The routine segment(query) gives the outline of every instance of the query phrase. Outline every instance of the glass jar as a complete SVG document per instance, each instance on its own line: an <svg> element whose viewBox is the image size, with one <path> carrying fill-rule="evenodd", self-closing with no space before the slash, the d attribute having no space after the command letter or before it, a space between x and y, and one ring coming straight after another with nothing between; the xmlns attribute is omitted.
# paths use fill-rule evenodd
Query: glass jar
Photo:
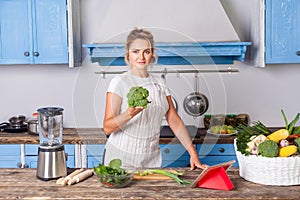
<svg viewBox="0 0 300 200"><path fill-rule="evenodd" d="M237 125L242 124L250 125L249 124L249 115L247 114L241 113L243 114L238 114L236 117L236 121Z"/></svg>
<svg viewBox="0 0 300 200"><path fill-rule="evenodd" d="M207 130L210 126L210 123L212 115L210 114L205 114L204 116L203 123L204 121L204 126Z"/></svg>
<svg viewBox="0 0 300 200"><path fill-rule="evenodd" d="M225 124L229 126L236 127L237 125L237 123L236 120L237 122L236 117L238 115L234 114L227 114L225 120Z"/></svg>

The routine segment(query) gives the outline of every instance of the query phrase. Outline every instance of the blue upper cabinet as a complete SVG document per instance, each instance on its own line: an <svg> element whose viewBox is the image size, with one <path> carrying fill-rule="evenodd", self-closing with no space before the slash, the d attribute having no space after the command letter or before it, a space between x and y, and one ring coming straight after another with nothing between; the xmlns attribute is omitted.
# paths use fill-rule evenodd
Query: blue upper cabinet
<svg viewBox="0 0 300 200"><path fill-rule="evenodd" d="M76 48L76 57L78 54L80 58L74 59L74 49L69 49L70 45L71 47L75 46L70 44L75 42L69 38L75 39L80 38L69 34L74 34L74 25L76 22L77 24L76 28L78 29L79 24L71 14L78 12L69 9L79 8L79 6L73 6L77 1L67 0L0 0L0 7L0 64L68 64L72 67L81 60L81 53ZM75 23L72 25L67 22ZM77 33L81 32L77 30Z"/></svg>
<svg viewBox="0 0 300 200"><path fill-rule="evenodd" d="M68 64L68 57L67 24L67 7L66 0L35 0L33 6L34 11L32 19L33 23L33 51L34 63L40 63L44 64L53 63L57 63Z"/></svg>
<svg viewBox="0 0 300 200"><path fill-rule="evenodd" d="M31 39L32 33L30 26L31 25L29 12L31 8L28 4L28 1L22 0L14 0L16 1L8 0L2 0L0 3L0 38L0 64L9 64L14 63L19 64L24 63L28 63L32 62L30 58Z"/></svg>
<svg viewBox="0 0 300 200"><path fill-rule="evenodd" d="M299 39L300 31L300 0L266 0L265 5L265 40L266 54L265 56L266 64L287 63L300 63L300 37Z"/></svg>

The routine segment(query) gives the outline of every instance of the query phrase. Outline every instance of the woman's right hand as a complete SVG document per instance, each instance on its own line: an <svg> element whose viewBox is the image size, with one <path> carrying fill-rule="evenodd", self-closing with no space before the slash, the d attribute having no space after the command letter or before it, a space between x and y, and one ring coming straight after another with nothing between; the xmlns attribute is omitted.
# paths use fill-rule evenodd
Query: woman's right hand
<svg viewBox="0 0 300 200"><path fill-rule="evenodd" d="M129 114L130 118L132 118L139 113L144 109L142 106L138 106L133 108L129 107L128 106L127 113Z"/></svg>

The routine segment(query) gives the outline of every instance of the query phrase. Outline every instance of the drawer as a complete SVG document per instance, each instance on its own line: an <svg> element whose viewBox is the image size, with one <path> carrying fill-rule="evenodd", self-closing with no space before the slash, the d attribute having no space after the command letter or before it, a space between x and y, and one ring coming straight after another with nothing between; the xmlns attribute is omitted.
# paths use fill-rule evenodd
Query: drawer
<svg viewBox="0 0 300 200"><path fill-rule="evenodd" d="M38 155L38 146L40 145L34 144L26 144L25 147L25 156ZM65 151L68 155L73 156L75 155L75 148L73 144L66 144L65 146L64 144Z"/></svg>
<svg viewBox="0 0 300 200"><path fill-rule="evenodd" d="M235 155L235 151L234 146L233 144L200 144L202 145L197 145L197 147L196 148L199 155L199 156L206 155Z"/></svg>
<svg viewBox="0 0 300 200"><path fill-rule="evenodd" d="M21 152L20 144L8 144L2 145L1 143L0 148L0 156L4 155L5 156L20 156Z"/></svg>

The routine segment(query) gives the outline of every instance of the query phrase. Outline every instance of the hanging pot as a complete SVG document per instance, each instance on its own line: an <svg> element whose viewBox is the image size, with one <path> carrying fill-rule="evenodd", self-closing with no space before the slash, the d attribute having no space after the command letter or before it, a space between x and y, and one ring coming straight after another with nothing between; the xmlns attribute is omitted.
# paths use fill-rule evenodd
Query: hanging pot
<svg viewBox="0 0 300 200"><path fill-rule="evenodd" d="M202 115L207 111L209 104L207 97L203 94L199 92L198 91L198 76L199 75L195 74L195 92L191 93L185 98L183 103L184 109L186 112L188 114L194 117L197 117Z"/></svg>

